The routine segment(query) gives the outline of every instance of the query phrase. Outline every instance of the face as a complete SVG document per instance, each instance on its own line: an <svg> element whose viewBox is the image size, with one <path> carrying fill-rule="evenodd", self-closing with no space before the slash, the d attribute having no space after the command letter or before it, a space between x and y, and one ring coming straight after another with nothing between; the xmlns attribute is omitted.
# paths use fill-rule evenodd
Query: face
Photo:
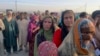
<svg viewBox="0 0 100 56"><path fill-rule="evenodd" d="M99 26L100 24L100 14L96 16L95 19L95 25Z"/></svg>
<svg viewBox="0 0 100 56"><path fill-rule="evenodd" d="M87 13L86 18L89 19L89 15Z"/></svg>
<svg viewBox="0 0 100 56"><path fill-rule="evenodd" d="M46 18L43 22L43 26L44 30L50 30L50 29L52 25L52 19L50 18Z"/></svg>
<svg viewBox="0 0 100 56"><path fill-rule="evenodd" d="M24 14L22 14L21 17L23 20L25 18Z"/></svg>
<svg viewBox="0 0 100 56"><path fill-rule="evenodd" d="M12 17L12 11L8 11L7 14L8 17Z"/></svg>
<svg viewBox="0 0 100 56"><path fill-rule="evenodd" d="M29 15L26 13L24 13L24 16L27 17Z"/></svg>
<svg viewBox="0 0 100 56"><path fill-rule="evenodd" d="M81 29L81 32L83 41L87 41L92 39L94 35L95 31L95 28L93 24L91 23L90 25L86 24L88 25L84 25Z"/></svg>
<svg viewBox="0 0 100 56"><path fill-rule="evenodd" d="M48 15L49 15L49 11L46 11L45 14Z"/></svg>
<svg viewBox="0 0 100 56"><path fill-rule="evenodd" d="M3 17L3 14L0 14L0 19L4 18Z"/></svg>
<svg viewBox="0 0 100 56"><path fill-rule="evenodd" d="M72 26L74 22L74 14L72 13L65 13L64 16L64 21L63 21L65 26L68 27L72 27Z"/></svg>

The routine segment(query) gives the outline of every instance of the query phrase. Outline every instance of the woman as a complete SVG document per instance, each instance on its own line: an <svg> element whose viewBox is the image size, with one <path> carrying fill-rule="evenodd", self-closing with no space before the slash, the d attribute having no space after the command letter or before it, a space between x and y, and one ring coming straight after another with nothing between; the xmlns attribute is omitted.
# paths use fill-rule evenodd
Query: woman
<svg viewBox="0 0 100 56"><path fill-rule="evenodd" d="M39 28L39 23L38 19L33 16L32 16L28 26L28 31L27 42L29 42L29 56L34 56L33 51L34 53L34 46L35 36L37 33L40 27Z"/></svg>
<svg viewBox="0 0 100 56"><path fill-rule="evenodd" d="M96 32L94 37L93 44L95 48L95 52L97 56L100 56L100 10L97 10L92 13L92 17L94 21L96 29Z"/></svg>
<svg viewBox="0 0 100 56"><path fill-rule="evenodd" d="M71 10L67 10L62 13L61 22L61 29L56 30L53 37L53 42L57 45L55 46L59 47L65 37L69 32L74 22L74 12Z"/></svg>
<svg viewBox="0 0 100 56"><path fill-rule="evenodd" d="M23 12L21 13L20 14L20 19L18 20L17 21L19 29L19 51L22 51L24 46L25 50L26 48L27 44L26 46L27 38L27 33L28 23L29 23L27 19L26 20Z"/></svg>
<svg viewBox="0 0 100 56"><path fill-rule="evenodd" d="M34 52L34 56L38 56L37 53L38 53L37 49L40 43L42 43L44 41L52 41L52 39L54 31L54 23L52 17L48 16L44 17L44 18L41 23L40 26L40 30L36 36L35 39Z"/></svg>
<svg viewBox="0 0 100 56"><path fill-rule="evenodd" d="M0 56L4 56L3 50L4 52L3 48L4 50L3 45L3 39L2 30L6 29L5 28L5 27L1 18L0 19ZM1 14L1 13L0 12L0 14Z"/></svg>
<svg viewBox="0 0 100 56"><path fill-rule="evenodd" d="M59 56L95 56L94 51L94 49L91 43L91 41L93 38L93 36L95 32L95 27L93 23L88 19L79 19L79 21L78 19L69 33L65 38L62 43L58 49Z"/></svg>

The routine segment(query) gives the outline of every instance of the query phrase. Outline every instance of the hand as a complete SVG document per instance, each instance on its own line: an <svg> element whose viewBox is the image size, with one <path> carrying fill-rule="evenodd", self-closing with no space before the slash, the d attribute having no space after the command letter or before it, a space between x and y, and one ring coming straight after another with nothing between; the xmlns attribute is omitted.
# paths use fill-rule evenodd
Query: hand
<svg viewBox="0 0 100 56"><path fill-rule="evenodd" d="M32 31L33 33L40 29L40 27L38 27Z"/></svg>
<svg viewBox="0 0 100 56"><path fill-rule="evenodd" d="M34 33L35 31L36 30L31 31Z"/></svg>

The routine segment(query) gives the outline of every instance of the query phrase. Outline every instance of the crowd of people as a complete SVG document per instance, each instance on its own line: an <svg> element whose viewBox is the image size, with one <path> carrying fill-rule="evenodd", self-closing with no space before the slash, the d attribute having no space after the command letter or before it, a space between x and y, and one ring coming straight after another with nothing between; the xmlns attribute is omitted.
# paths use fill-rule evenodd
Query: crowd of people
<svg viewBox="0 0 100 56"><path fill-rule="evenodd" d="M12 53L13 50L13 53L17 54L21 51L23 51L28 52L28 56L100 56L100 10L96 10L91 14L86 13L88 12L81 12L78 16L80 17L76 18L75 14L76 13L72 11L74 10L66 10L61 13L61 17L57 12L50 12L47 10L43 13L35 12L31 14L26 13L28 12L23 12L13 13L13 11L11 10L6 10L6 14L4 17L3 12L0 12L0 56L4 56L4 54L7 54L7 56L10 56Z"/></svg>

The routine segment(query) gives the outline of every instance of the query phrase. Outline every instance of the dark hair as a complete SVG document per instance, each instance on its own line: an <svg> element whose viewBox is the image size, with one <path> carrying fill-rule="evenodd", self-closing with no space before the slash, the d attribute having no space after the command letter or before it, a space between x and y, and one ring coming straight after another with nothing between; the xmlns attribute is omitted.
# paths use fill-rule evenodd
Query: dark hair
<svg viewBox="0 0 100 56"><path fill-rule="evenodd" d="M66 10L62 12L61 19L62 26L66 27L65 26L65 25L63 21L64 19L64 15L67 13L71 13L75 16L74 12L71 10Z"/></svg>
<svg viewBox="0 0 100 56"><path fill-rule="evenodd" d="M45 10L45 12L49 12L49 10Z"/></svg>
<svg viewBox="0 0 100 56"><path fill-rule="evenodd" d="M95 21L95 17L100 14L100 10L97 10L92 13L92 17Z"/></svg>
<svg viewBox="0 0 100 56"><path fill-rule="evenodd" d="M24 15L24 12L21 12L20 15L20 19L22 19L22 15Z"/></svg>
<svg viewBox="0 0 100 56"><path fill-rule="evenodd" d="M85 12L81 12L79 16L81 17L79 18L83 18L87 16L85 15L89 15Z"/></svg>
<svg viewBox="0 0 100 56"><path fill-rule="evenodd" d="M51 18L52 22L52 26L51 27L53 34L55 30L54 27L54 22L51 16L45 16L41 22L40 23L40 29L43 29L43 23L45 19L50 18Z"/></svg>
<svg viewBox="0 0 100 56"><path fill-rule="evenodd" d="M63 21L64 21L64 15L67 13L72 13L75 18L75 15L73 11L71 10L66 10L62 12L61 19L61 23L62 35L61 33L62 41L69 32L66 28L66 27Z"/></svg>
<svg viewBox="0 0 100 56"><path fill-rule="evenodd" d="M12 11L12 9L7 9L6 12L7 14L8 11Z"/></svg>
<svg viewBox="0 0 100 56"><path fill-rule="evenodd" d="M27 14L27 12L22 12L25 14Z"/></svg>

